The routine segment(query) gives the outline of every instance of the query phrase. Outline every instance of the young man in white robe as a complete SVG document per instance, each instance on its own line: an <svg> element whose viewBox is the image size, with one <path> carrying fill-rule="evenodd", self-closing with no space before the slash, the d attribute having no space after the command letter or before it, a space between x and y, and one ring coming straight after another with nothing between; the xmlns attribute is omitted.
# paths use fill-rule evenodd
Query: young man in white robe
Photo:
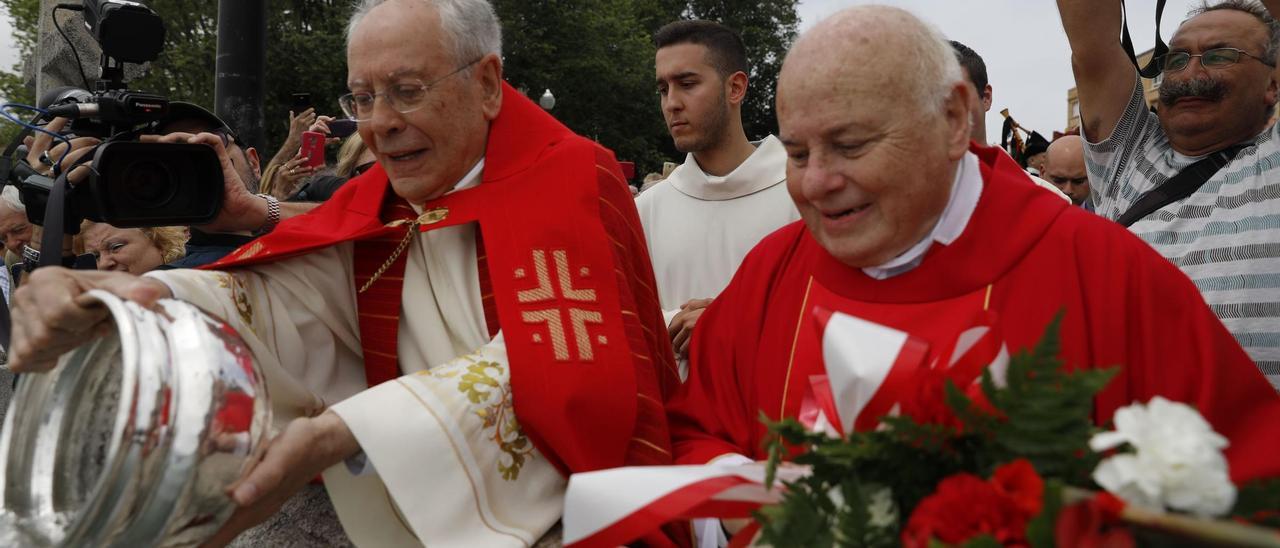
<svg viewBox="0 0 1280 548"><path fill-rule="evenodd" d="M663 182L640 194L637 204L651 256L668 331L678 357L686 355L692 330L705 307L726 287L745 256L765 235L800 218L785 189L785 150L773 134L755 143L748 141L742 122L741 108L748 92L748 66L744 43L736 31L711 21L677 21L664 26L655 34L657 83L664 117L677 150L687 153L686 160Z"/></svg>
<svg viewBox="0 0 1280 548"><path fill-rule="evenodd" d="M531 546L558 521L566 474L618 466L669 464L671 454L662 401L678 382L637 217L613 154L565 128L502 80L500 25L487 0L365 0L356 10L348 31L349 94L340 100L379 163L310 214L288 220L258 240L204 271L174 270L138 278L122 273L40 268L17 293L11 368L22 373L48 370L60 355L102 331L107 314L83 294L98 288L146 304L167 296L187 300L227 320L249 344L265 377L278 431L259 463L227 491L239 508L210 544L222 544L276 512L283 502L321 473L347 534L359 546ZM233 201L238 210L225 213L252 226L269 225L279 213L264 200ZM239 181L218 136L202 132L187 139L218 151L230 188ZM658 546L682 533L678 531L645 539Z"/></svg>

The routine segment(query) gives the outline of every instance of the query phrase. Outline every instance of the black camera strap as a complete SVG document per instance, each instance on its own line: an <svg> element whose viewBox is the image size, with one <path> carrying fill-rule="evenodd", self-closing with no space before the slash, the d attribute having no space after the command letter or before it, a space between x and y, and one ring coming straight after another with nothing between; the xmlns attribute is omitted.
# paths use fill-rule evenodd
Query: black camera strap
<svg viewBox="0 0 1280 548"><path fill-rule="evenodd" d="M1143 194L1116 220L1120 224L1128 228L1141 219L1165 206L1190 196L1231 160L1243 149L1254 144L1250 142L1238 144L1216 152L1190 165L1157 187Z"/></svg>
<svg viewBox="0 0 1280 548"><path fill-rule="evenodd" d="M1155 23L1155 44L1152 57L1145 66L1139 66L1128 27L1129 18L1123 0L1120 0L1123 18L1121 43L1129 58L1142 77L1153 79L1160 74L1163 62L1163 57L1170 51L1167 45L1160 36L1160 28L1162 16L1165 6L1166 0L1157 0Z"/></svg>
<svg viewBox="0 0 1280 548"><path fill-rule="evenodd" d="M45 212L43 232L41 242L41 249L40 267L55 266L61 266L62 244L66 233L64 225L66 203L69 186L67 175L76 166L72 166L58 175L50 191Z"/></svg>

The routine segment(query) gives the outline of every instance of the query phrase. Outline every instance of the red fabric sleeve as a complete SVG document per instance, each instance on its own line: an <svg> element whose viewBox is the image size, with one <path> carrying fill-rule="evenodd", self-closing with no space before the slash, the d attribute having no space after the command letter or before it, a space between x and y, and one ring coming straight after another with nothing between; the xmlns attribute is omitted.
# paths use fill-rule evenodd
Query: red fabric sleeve
<svg viewBox="0 0 1280 548"><path fill-rule="evenodd" d="M1100 366L1124 364L1123 370L1097 399L1096 418L1101 425L1109 421L1117 408L1136 402L1146 402L1156 395L1195 406L1217 432L1231 440L1226 453L1234 482L1280 474L1280 397L1204 301L1197 287L1179 269L1126 230L1102 230L1089 237L1077 238L1078 253L1090 263L1080 269L1091 340L1110 342L1095 345L1092 363ZM1115 239L1128 240L1128 245L1116 245ZM1100 245L1103 238L1113 240L1111 245Z"/></svg>
<svg viewBox="0 0 1280 548"><path fill-rule="evenodd" d="M601 220L614 245L613 251L615 263L622 266L616 273L625 331L634 356L638 396L635 431L627 453L627 465L663 465L672 463L670 436L662 402L680 385L674 355L667 337L651 265L633 198L611 153L600 147L596 147L597 180L599 187ZM643 545L656 547L687 546L692 536L684 522L674 522L647 533L637 541Z"/></svg>
<svg viewBox="0 0 1280 548"><path fill-rule="evenodd" d="M622 179L620 170L609 151L596 147L597 180L599 188L601 221L613 244L614 263L621 267L615 270L624 327L632 354L638 395L635 426L626 459L627 465L661 465L672 463L670 437L662 402L679 381L670 344L666 337L651 267L633 200Z"/></svg>
<svg viewBox="0 0 1280 548"><path fill-rule="evenodd" d="M766 457L756 438L760 410L753 381L756 351L766 309L775 303L768 303L770 275L777 266L774 250L781 243L776 234L767 238L746 257L732 280L701 316L695 328L689 354L689 376L668 404L668 419L671 429L677 464L702 464L724 454L737 453L756 459Z"/></svg>

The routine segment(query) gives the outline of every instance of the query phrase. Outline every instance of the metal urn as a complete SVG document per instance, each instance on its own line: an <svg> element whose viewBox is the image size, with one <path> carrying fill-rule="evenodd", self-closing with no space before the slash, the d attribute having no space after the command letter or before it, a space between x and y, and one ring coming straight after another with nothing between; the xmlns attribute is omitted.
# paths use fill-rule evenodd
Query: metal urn
<svg viewBox="0 0 1280 548"><path fill-rule="evenodd" d="M262 376L247 345L225 322L181 301L163 300L149 309L97 290L89 292L110 311L113 329L63 356L56 368L46 374L22 375L0 438L0 546L196 546L217 531L235 508L225 490L261 456L270 423L270 407Z"/></svg>

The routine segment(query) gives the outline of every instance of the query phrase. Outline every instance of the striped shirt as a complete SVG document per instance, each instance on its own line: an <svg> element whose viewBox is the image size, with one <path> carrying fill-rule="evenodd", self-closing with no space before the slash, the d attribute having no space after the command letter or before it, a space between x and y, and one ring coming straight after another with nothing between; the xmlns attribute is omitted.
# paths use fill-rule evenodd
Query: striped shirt
<svg viewBox="0 0 1280 548"><path fill-rule="evenodd" d="M1280 137L1277 125L1272 125L1190 197L1164 207L1132 225L1130 229L1189 276L1202 293L1208 304L1257 364L1269 381L1280 391ZM1099 215L1115 220L1139 198L1202 157L1188 157L1173 151L1156 115L1147 109L1140 84L1136 88L1113 134L1105 141L1085 145L1085 156L1092 192L1090 199ZM1169 337L1177 337L1176 318L1170 318Z"/></svg>

